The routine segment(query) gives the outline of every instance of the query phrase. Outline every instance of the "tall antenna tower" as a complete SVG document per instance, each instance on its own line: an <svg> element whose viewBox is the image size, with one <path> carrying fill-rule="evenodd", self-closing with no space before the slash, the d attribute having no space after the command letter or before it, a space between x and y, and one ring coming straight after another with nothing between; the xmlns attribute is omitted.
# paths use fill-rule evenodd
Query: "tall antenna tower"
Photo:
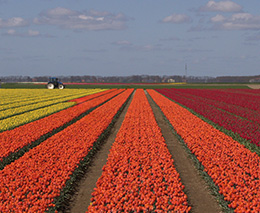
<svg viewBox="0 0 260 213"><path fill-rule="evenodd" d="M185 62L185 77L187 77L187 64Z"/></svg>
<svg viewBox="0 0 260 213"><path fill-rule="evenodd" d="M187 63L185 63L185 82L187 82Z"/></svg>

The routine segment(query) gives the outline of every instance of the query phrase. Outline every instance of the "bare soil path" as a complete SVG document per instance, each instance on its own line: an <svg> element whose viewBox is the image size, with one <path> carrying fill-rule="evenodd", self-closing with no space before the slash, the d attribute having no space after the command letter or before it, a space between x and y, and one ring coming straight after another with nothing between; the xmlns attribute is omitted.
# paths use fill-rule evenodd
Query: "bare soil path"
<svg viewBox="0 0 260 213"><path fill-rule="evenodd" d="M221 208L218 204L217 201L213 195L211 195L206 183L197 170L194 165L193 161L191 160L181 144L173 133L169 125L165 120L160 110L152 100L148 94L147 96L148 100L152 108L155 115L156 120L158 124L161 129L163 136L164 137L168 148L174 160L174 164L177 171L179 172L181 180L185 187L185 193L187 194L189 202L192 207L192 211L190 212L197 213L217 213L222 212Z"/></svg>
<svg viewBox="0 0 260 213"><path fill-rule="evenodd" d="M133 93L132 96L123 110L110 132L110 134L107 139L103 142L103 144L101 148L96 154L90 167L89 167L87 172L85 176L81 179L79 184L78 185L78 192L73 196L73 200L71 201L70 208L67 212L76 213L82 213L86 212L89 205L90 204L91 194L96 185L97 180L101 176L103 167L106 163L110 148L115 140L117 133L120 128L123 121L128 108L132 100L133 96Z"/></svg>

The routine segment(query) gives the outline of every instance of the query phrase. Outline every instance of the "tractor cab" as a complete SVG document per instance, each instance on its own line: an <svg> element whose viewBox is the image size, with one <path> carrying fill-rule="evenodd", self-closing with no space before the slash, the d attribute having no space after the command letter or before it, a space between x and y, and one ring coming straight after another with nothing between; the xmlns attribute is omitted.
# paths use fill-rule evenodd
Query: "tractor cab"
<svg viewBox="0 0 260 213"><path fill-rule="evenodd" d="M62 82L59 81L58 78L54 77L50 77L49 80L48 85L47 83L47 88L49 89L53 89L57 88L60 89L64 89L65 87Z"/></svg>

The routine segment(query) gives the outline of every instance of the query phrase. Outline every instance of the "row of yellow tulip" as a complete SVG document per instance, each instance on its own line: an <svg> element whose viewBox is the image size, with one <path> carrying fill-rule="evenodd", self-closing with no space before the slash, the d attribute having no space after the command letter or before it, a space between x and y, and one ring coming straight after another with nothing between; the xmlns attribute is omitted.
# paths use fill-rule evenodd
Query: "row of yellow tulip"
<svg viewBox="0 0 260 213"><path fill-rule="evenodd" d="M58 93L61 93L61 91L59 92L59 90L33 89L1 89L0 94L1 96L0 105L4 105L6 104L13 103L17 102L17 98L20 100L31 100L37 97L51 96L48 94L52 94L57 95ZM65 90L68 92L72 92Z"/></svg>
<svg viewBox="0 0 260 213"><path fill-rule="evenodd" d="M32 104L35 104L44 101L48 101L61 98L67 97L75 94L64 94L60 93L62 94L56 94L52 96L48 94L46 95L35 94L34 96L24 97L14 97L16 98L10 97L10 98L5 100L1 106L0 104L0 111L12 108L15 108Z"/></svg>
<svg viewBox="0 0 260 213"><path fill-rule="evenodd" d="M41 99L41 97L37 97L38 100L34 100L34 103L29 104L28 102L26 105L15 107L0 111L0 119L8 118L9 117L20 114L30 111L38 109L49 106L67 101L80 97L80 96L92 94L98 92L93 90L88 92L83 93L75 94L67 96L61 95L57 97L47 97L52 100L45 99Z"/></svg>
<svg viewBox="0 0 260 213"><path fill-rule="evenodd" d="M63 102L65 103L60 103L43 108L38 109L14 116L1 120L0 121L0 132L7 130L12 129L16 127L30 122L36 120L54 113L72 106L76 104L73 102Z"/></svg>
<svg viewBox="0 0 260 213"><path fill-rule="evenodd" d="M0 132L1 132L12 129L16 127L33 121L44 117L54 113L72 106L75 105L75 102L66 102L69 100L88 95L103 91L104 90L98 89L93 89L89 90L83 89L79 89L81 90L73 90L74 94L70 92L72 95L68 97L62 98L57 98L60 99L55 102L55 100L44 103L45 102L26 106L17 108L13 108L9 110L1 111L0 111L0 118L3 117L7 117L4 119L0 120ZM13 90L14 94L15 93L19 92L19 90ZM50 93L49 93L49 95L55 95ZM6 112L3 114L1 114L2 112ZM12 112L13 114L15 116L12 116ZM21 110L23 109L24 111Z"/></svg>
<svg viewBox="0 0 260 213"><path fill-rule="evenodd" d="M58 101L62 98L67 98L67 100L71 100L75 97L79 97L98 92L102 91L104 91L100 89L78 90L67 90L62 91L56 90L52 91L48 90L47 91L42 89L32 90L15 90L11 89L13 90L1 90L0 93L1 97L0 106L0 111L12 108L38 103L45 101L49 101L54 100ZM19 96L20 92L22 94ZM8 95L8 97L5 96Z"/></svg>

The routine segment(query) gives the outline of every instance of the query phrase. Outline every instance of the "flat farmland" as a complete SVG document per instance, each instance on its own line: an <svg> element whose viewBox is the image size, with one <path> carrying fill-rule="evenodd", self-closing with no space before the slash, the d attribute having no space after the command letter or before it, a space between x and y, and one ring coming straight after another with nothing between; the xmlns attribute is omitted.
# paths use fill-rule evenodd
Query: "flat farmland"
<svg viewBox="0 0 260 213"><path fill-rule="evenodd" d="M0 89L0 212L260 212L260 91L251 89L231 88L210 88L206 89L190 88L160 88L155 89L127 88L106 88L54 90L38 89Z"/></svg>

